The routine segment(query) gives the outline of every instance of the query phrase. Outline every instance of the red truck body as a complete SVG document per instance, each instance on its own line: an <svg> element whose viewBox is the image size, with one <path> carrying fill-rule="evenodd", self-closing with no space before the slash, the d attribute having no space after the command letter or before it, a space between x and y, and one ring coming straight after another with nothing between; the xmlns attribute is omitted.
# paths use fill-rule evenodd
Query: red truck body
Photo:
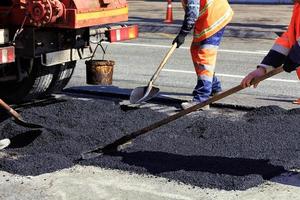
<svg viewBox="0 0 300 200"><path fill-rule="evenodd" d="M0 13L8 13L5 15L0 15L0 24L21 25L27 15L27 19L25 25L43 26L65 28L73 29L85 27L95 26L119 22L128 20L128 3L124 0L50 0L13 0L11 6L0 7Z"/></svg>
<svg viewBox="0 0 300 200"><path fill-rule="evenodd" d="M35 98L40 98L61 90L66 86L72 75L76 65L76 61L89 58L94 55L93 46L90 41L93 36L100 42L105 41L113 42L131 39L138 37L138 30L137 26L127 26L123 24L116 24L128 21L128 3L124 0L0 0L0 97L11 102L15 102L26 101Z"/></svg>

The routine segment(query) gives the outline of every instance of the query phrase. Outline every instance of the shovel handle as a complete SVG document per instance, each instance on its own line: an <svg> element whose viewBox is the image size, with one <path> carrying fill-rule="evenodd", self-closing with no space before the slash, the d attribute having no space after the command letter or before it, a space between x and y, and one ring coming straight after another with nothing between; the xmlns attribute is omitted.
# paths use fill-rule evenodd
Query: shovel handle
<svg viewBox="0 0 300 200"><path fill-rule="evenodd" d="M167 61L170 57L176 48L177 47L177 43L174 43L171 48L167 53L161 62L159 66L156 71L151 78L149 84L152 84L157 78L160 72L166 63Z"/></svg>
<svg viewBox="0 0 300 200"><path fill-rule="evenodd" d="M232 88L219 94L214 96L203 102L195 105L187 109L181 111L175 114L165 118L161 120L143 128L133 132L118 139L112 143L109 144L103 147L99 147L93 150L87 152L82 155L83 160L84 159L88 159L90 157L96 157L103 154L104 153L108 153L113 151L117 151L119 146L121 146L126 143L129 142L139 136L147 133L163 125L171 122L198 109L223 98L228 96L241 90L245 88L240 85L237 86ZM275 75L282 72L284 68L280 67L271 71L260 77L255 78L251 81L251 85L255 84L266 79Z"/></svg>
<svg viewBox="0 0 300 200"><path fill-rule="evenodd" d="M191 107L185 110L188 113L193 111L210 104L214 102L224 98L230 95L240 91L240 90L245 89L240 85L238 85L221 93L212 97L205 101L201 103ZM251 82L250 85L254 85L264 80L282 72L283 70L283 66L276 68L273 70L259 77L254 78Z"/></svg>
<svg viewBox="0 0 300 200"><path fill-rule="evenodd" d="M255 78L251 81L251 85L254 85L260 82L261 81L262 81L268 78L280 73L284 71L283 68L283 66L279 67L278 67L269 72L264 75L260 77Z"/></svg>
<svg viewBox="0 0 300 200"><path fill-rule="evenodd" d="M131 134L125 136L116 141L112 144L110 145L120 145L129 141L137 137L157 128L161 126L177 119L192 112L212 103L224 98L241 90L244 89L241 85L238 85L234 87L214 96L201 103L195 105L179 112L166 118L159 121L141 129L131 133ZM260 77L255 78L251 81L251 85L253 85L268 78L280 73L283 71L283 67L278 67L271 71Z"/></svg>
<svg viewBox="0 0 300 200"><path fill-rule="evenodd" d="M4 109L13 117L17 119L21 118L20 117L20 114L18 113L12 108L1 99L0 100L0 106Z"/></svg>

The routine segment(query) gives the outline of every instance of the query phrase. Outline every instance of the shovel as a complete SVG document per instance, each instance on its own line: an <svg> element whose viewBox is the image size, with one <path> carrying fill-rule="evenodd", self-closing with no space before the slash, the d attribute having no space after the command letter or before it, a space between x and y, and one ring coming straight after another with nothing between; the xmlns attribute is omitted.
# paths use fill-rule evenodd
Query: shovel
<svg viewBox="0 0 300 200"><path fill-rule="evenodd" d="M150 125L139 130L133 132L120 138L112 143L105 146L94 149L81 154L81 159L87 159L94 158L100 156L104 154L109 154L125 148L127 144L131 143L131 141L141 135L142 135L163 125L171 122L179 118L199 109L214 102L224 98L241 90L245 88L240 85L237 86L232 88L219 94L215 95L212 97L201 103L195 105L163 119ZM283 71L283 70L282 66L271 71L260 77L256 78L252 80L251 85L257 84L258 83Z"/></svg>
<svg viewBox="0 0 300 200"><path fill-rule="evenodd" d="M42 126L40 125L29 123L23 120L20 114L17 112L7 104L1 99L0 100L0 107L1 107L6 110L8 114L14 118L14 122L18 124L19 125L30 128L42 128Z"/></svg>
<svg viewBox="0 0 300 200"><path fill-rule="evenodd" d="M163 60L160 64L156 71L151 78L148 84L148 86L142 87L138 87L134 89L131 93L130 98L130 103L133 104L139 104L145 101L149 100L157 95L159 91L159 88L153 86L155 80L157 79L160 72L164 66L171 55L174 51L177 46L177 43L174 43L171 48L166 55Z"/></svg>

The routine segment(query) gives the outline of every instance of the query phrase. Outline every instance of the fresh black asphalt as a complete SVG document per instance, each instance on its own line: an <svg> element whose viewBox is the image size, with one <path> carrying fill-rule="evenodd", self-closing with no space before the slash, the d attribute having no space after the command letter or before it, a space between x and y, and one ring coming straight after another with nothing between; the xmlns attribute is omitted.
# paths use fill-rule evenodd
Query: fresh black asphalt
<svg viewBox="0 0 300 200"><path fill-rule="evenodd" d="M42 129L29 129L16 125L9 116L1 115L0 130L0 138L10 138L12 142L8 148L0 152L0 169L14 174L35 176L40 174L47 173L74 166L75 164L97 166L104 168L118 169L146 175L153 175L204 188L213 188L229 190L244 190L259 185L272 178L290 170L300 168L300 109L287 110L274 106L261 107L245 113L227 109L214 108L209 111L201 111L192 113L136 139L130 147L110 155L104 155L94 159L78 161L82 152L111 143L122 136L166 117L165 113L146 108L123 111L118 101L109 101L97 99L85 100L67 99L52 104L30 107L19 110L24 119L29 122L44 125Z"/></svg>

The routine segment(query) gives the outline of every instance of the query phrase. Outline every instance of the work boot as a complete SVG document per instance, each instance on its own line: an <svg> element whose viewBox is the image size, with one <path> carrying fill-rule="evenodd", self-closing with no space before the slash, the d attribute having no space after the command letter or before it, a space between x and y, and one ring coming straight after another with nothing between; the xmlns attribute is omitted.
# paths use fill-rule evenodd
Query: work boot
<svg viewBox="0 0 300 200"><path fill-rule="evenodd" d="M0 150L5 148L10 144L10 140L8 139L3 139L1 140L0 141Z"/></svg>
<svg viewBox="0 0 300 200"><path fill-rule="evenodd" d="M190 100L192 101L184 102L182 103L181 106L183 110L187 109L200 103L201 102L194 101ZM205 106L198 109L196 110L204 110L202 111L206 110L209 110L210 108L210 106L208 105Z"/></svg>

